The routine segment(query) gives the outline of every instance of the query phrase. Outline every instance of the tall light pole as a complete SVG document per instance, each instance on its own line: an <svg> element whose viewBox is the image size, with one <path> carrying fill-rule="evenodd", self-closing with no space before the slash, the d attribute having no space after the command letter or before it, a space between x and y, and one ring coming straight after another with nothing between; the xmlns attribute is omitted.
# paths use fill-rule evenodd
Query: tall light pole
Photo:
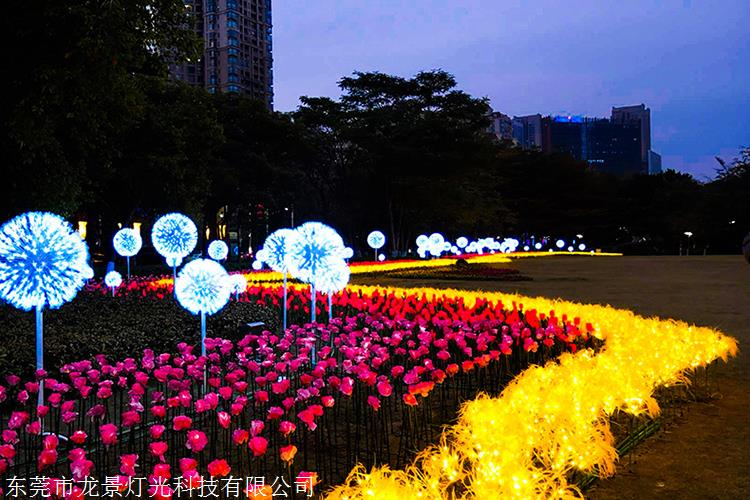
<svg viewBox="0 0 750 500"><path fill-rule="evenodd" d="M689 231L682 233L687 236L686 256L689 256L690 240L690 239L693 235L693 233Z"/></svg>

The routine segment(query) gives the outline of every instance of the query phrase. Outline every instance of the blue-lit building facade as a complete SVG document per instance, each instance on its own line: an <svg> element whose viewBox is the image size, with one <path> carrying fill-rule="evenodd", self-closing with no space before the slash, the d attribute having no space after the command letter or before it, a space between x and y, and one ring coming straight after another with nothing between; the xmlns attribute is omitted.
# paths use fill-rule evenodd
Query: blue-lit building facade
<svg viewBox="0 0 750 500"><path fill-rule="evenodd" d="M661 157L651 149L650 110L643 104L634 106L612 107L611 118L593 118L576 115L544 116L539 114L513 117L511 123L513 142L521 148L549 153L567 154L578 160L585 161L595 170L620 176L643 174L656 174L661 172Z"/></svg>
<svg viewBox="0 0 750 500"><path fill-rule="evenodd" d="M272 8L271 0L186 0L186 7L191 11L196 32L203 38L205 47L203 56L199 61L171 67L173 77L191 84L202 86L212 93L222 92L242 94L264 101L269 109L273 108Z"/></svg>

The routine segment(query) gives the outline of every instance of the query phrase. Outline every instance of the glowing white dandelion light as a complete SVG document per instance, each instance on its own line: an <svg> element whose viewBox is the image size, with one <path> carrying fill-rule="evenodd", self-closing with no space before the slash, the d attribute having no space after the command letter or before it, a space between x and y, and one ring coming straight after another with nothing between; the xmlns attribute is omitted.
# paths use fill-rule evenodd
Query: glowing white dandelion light
<svg viewBox="0 0 750 500"><path fill-rule="evenodd" d="M332 272L332 268L342 262L342 256L345 251L345 246L341 237L333 228L318 222L308 222L303 224L296 229L297 236L289 245L287 249L289 270L293 276L300 280L311 284L311 320L315 321L316 312L315 281L323 279L326 273Z"/></svg>
<svg viewBox="0 0 750 500"><path fill-rule="evenodd" d="M217 262L207 259L197 259L186 264L180 272L175 283L175 295L179 303L186 309L194 314L201 314L201 341L202 355L205 355L205 327L206 315L211 315L217 312L228 303L231 292L227 271Z"/></svg>
<svg viewBox="0 0 750 500"><path fill-rule="evenodd" d="M157 252L164 257L175 257L183 258L190 254L196 246L198 237L197 229L193 221L183 214L175 213L170 213L159 218L155 223L152 230L152 242Z"/></svg>
<svg viewBox="0 0 750 500"><path fill-rule="evenodd" d="M208 247L207 252L210 258L216 261L220 261L226 259L228 255L229 250L228 246L224 241L220 240L215 240L210 243Z"/></svg>
<svg viewBox="0 0 750 500"><path fill-rule="evenodd" d="M113 246L115 250L120 256L127 257L135 256L142 249L142 239L139 232L132 228L122 228L113 236Z"/></svg>
<svg viewBox="0 0 750 500"><path fill-rule="evenodd" d="M565 241L561 239L560 239L555 242L557 249L563 249L565 246Z"/></svg>
<svg viewBox="0 0 750 500"><path fill-rule="evenodd" d="M139 231L138 231L133 228L122 228L113 236L113 246L117 254L126 258L127 266L127 272L128 280L130 277L130 257L134 256L142 249L142 238Z"/></svg>
<svg viewBox="0 0 750 500"><path fill-rule="evenodd" d="M469 242L468 238L464 237L459 237L456 241L456 246L461 249L464 249L469 243Z"/></svg>
<svg viewBox="0 0 750 500"><path fill-rule="evenodd" d="M105 276L104 281L105 285L111 289L113 297L115 294L115 289L122 284L122 277L120 273L114 270L108 272Z"/></svg>
<svg viewBox="0 0 750 500"><path fill-rule="evenodd" d="M248 283L246 277L242 274L233 274L228 276L228 281L231 293L235 293L235 299L238 299L239 294L245 292L247 288Z"/></svg>
<svg viewBox="0 0 750 500"><path fill-rule="evenodd" d="M0 298L15 307L26 311L36 309L36 370L43 370L43 307L57 308L72 300L88 279L93 278L93 271L88 264L89 252L86 244L69 223L57 215L45 212L28 212L12 218L0 227ZM43 404L43 385L38 394L38 404Z"/></svg>
<svg viewBox="0 0 750 500"><path fill-rule="evenodd" d="M258 251L257 256L258 260L265 262L271 269L277 272L286 273L289 267L287 260L288 260L289 250L298 237L298 233L291 229L283 228L275 231L268 235L263 245L262 249Z"/></svg>
<svg viewBox="0 0 750 500"><path fill-rule="evenodd" d="M25 310L47 307L55 309L72 300L88 279L93 278L93 271L88 264L89 253L86 244L68 222L54 214L43 212L28 212L12 219L0 227L0 298L17 308Z"/></svg>

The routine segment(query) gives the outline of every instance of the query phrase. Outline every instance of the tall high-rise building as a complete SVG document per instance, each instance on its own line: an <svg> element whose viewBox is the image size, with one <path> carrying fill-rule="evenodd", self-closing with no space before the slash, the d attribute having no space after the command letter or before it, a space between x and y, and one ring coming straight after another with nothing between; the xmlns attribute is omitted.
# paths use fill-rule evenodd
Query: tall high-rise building
<svg viewBox="0 0 750 500"><path fill-rule="evenodd" d="M211 93L223 92L243 94L264 101L271 110L273 105L272 34L271 0L185 0L186 7L192 12L195 30L204 40L205 49L203 56L199 61L173 66L171 70L173 77L191 84L203 86Z"/></svg>
<svg viewBox="0 0 750 500"><path fill-rule="evenodd" d="M641 160L641 127L638 121L622 121L618 123L610 119L592 118L577 116L557 116L542 118L542 151L548 153L561 153L568 154L576 159L588 162L594 170L621 176L648 173L648 169L643 166Z"/></svg>
<svg viewBox="0 0 750 500"><path fill-rule="evenodd" d="M649 155L651 148L650 110L644 103L639 105L616 107L612 107L611 116L611 121L620 124L626 124L636 122L640 124L641 148L641 159L642 167L645 171L649 171L650 160Z"/></svg>
<svg viewBox="0 0 750 500"><path fill-rule="evenodd" d="M539 114L524 116L515 116L512 120L512 130L513 138L519 146L525 149L541 149L542 145L542 116Z"/></svg>

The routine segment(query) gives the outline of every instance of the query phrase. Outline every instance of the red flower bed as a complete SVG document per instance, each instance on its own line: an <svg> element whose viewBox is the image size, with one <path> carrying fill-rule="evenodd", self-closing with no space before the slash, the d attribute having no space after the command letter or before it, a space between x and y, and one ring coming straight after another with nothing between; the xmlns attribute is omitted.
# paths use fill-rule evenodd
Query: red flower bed
<svg viewBox="0 0 750 500"><path fill-rule="evenodd" d="M328 324L295 324L286 331L245 335L240 341L207 338L207 357L201 357L199 347L181 342L172 353L155 353L147 349L139 359L108 360L106 355L65 365L57 374L38 373L34 381L8 376L0 391L3 408L0 472L4 477L53 477L43 487L54 496L63 477L82 492L88 476L98 478L100 494L106 481L114 481L112 488L125 487L131 477L143 477L154 496L167 498L178 489L202 484L209 478L264 476L269 481L284 477L287 484L312 478L306 471L316 471L325 482L340 480L357 461L402 463L437 434L434 425L450 418L451 409L480 389L498 393L506 381L532 363L541 363L563 351L594 345L578 318L571 319L486 301L467 304L460 298L428 297L416 293L406 296L377 291L369 296L347 291L333 297L335 319ZM239 299L279 307L282 292L277 288L252 288ZM169 292L146 281L132 283L118 293L135 293L171 300ZM293 289L288 296L293 320L309 316L308 294ZM37 392L44 387L44 404L37 407ZM263 486L242 484L248 495Z"/></svg>

